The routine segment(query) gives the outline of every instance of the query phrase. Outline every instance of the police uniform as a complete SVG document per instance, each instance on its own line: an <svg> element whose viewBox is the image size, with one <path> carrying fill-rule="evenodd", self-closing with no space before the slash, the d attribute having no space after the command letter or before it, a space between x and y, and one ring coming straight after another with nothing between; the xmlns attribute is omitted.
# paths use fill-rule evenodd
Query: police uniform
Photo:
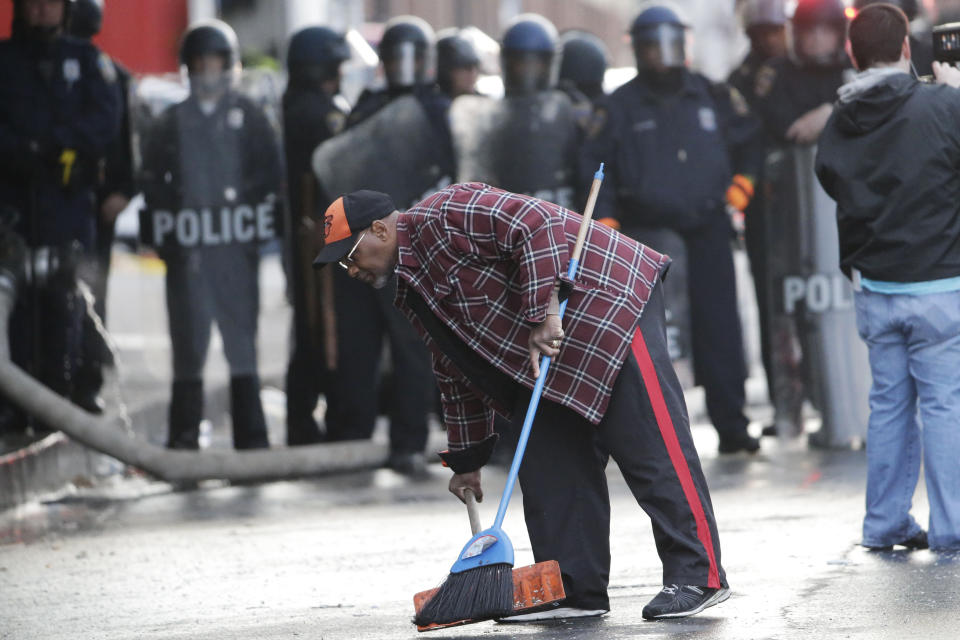
<svg viewBox="0 0 960 640"><path fill-rule="evenodd" d="M328 399L326 423L328 440L368 439L372 434L379 408L378 397L371 397L371 383L379 376L383 335L388 336L393 369L392 388L389 394L390 440L391 452L397 457L424 451L427 439L427 414L435 403L435 385L429 355L417 334L393 304L396 288L395 277L384 289L375 290L363 283L349 278L343 268L333 267L337 334L337 380L334 392ZM413 94L423 108L442 148L437 150L443 158L437 178L439 187L449 184L454 174L451 138L447 117L450 101L437 87L421 84L409 89L387 89L363 92L347 120L348 129L372 116L396 98ZM405 209L414 202L398 202L397 206Z"/></svg>
<svg viewBox="0 0 960 640"><path fill-rule="evenodd" d="M765 63L756 73L753 93L755 98L751 106L763 122L768 135L774 141L785 141L787 131L798 118L824 104L833 104L836 100L836 93L852 72L851 66L838 64L829 66L801 65L789 57L780 57Z"/></svg>
<svg viewBox="0 0 960 640"><path fill-rule="evenodd" d="M751 50L736 69L730 74L727 80L727 84L737 90L752 107L756 98L755 92L756 84L756 77L759 71L767 60L761 56L758 52Z"/></svg>
<svg viewBox="0 0 960 640"><path fill-rule="evenodd" d="M761 356L769 390L773 390L772 367L768 319L769 303L766 284L766 269L767 261L764 193L762 189L757 189L755 195L744 212L744 242L749 259L756 297L760 322ZM741 63L729 76L727 82L730 86L738 90L753 110L758 100L756 92L758 74L766 68L765 63L771 59L762 57L758 51L751 50ZM756 184L761 184L763 180L763 168L761 164L756 175Z"/></svg>
<svg viewBox="0 0 960 640"><path fill-rule="evenodd" d="M14 208L20 215L16 228L36 256L53 256L58 263L70 265L95 239L94 195L102 153L118 132L120 101L115 72L110 60L86 42L64 37L44 41L23 34L0 43L0 206ZM68 267L44 286L35 286L23 291L9 323L13 359L61 394L68 394L79 358L82 309L76 290L74 275Z"/></svg>
<svg viewBox="0 0 960 640"><path fill-rule="evenodd" d="M317 312L323 313L316 301L317 292L316 278L306 260L312 261L313 255L303 256L302 238L304 218L316 219L317 212L324 209L327 203L315 201L311 204L304 201L306 185L314 186L314 178L310 169L312 153L318 145L343 130L349 107L342 98L336 98L315 87L297 89L291 85L283 96L283 114L289 209L291 223L287 231L294 321L294 343L286 375L288 444L293 445L319 441L320 435L312 415L320 393L327 391L328 361L322 331L318 331ZM316 200L316 190L311 188L312 197ZM311 206L311 211L305 210L305 206ZM334 329L324 326L324 331Z"/></svg>
<svg viewBox="0 0 960 640"><path fill-rule="evenodd" d="M166 262L166 296L173 355L174 376L168 447L196 448L202 409L202 372L209 343L212 321L217 321L230 371L234 447L239 448L267 447L266 427L259 395L256 351L259 245L276 234L275 199L282 182L279 149L274 132L262 111L246 98L232 91L220 97L211 113L205 113L195 95L169 108L149 133L144 152L143 185L147 208L141 223L142 232Z"/></svg>
<svg viewBox="0 0 960 640"><path fill-rule="evenodd" d="M739 93L724 85L713 85L704 77L682 69L680 89L668 95L653 91L639 75L608 97L594 135L584 144L582 176L605 160L608 168L607 180L597 202L596 217L615 219L625 233L640 238L645 229L668 228L682 235L688 258L692 343L696 378L705 388L708 412L721 438L721 445L745 441L748 419L743 415L745 367L741 330L737 309L734 269L730 245L731 233L723 198L735 172L754 175L758 159L758 129Z"/></svg>

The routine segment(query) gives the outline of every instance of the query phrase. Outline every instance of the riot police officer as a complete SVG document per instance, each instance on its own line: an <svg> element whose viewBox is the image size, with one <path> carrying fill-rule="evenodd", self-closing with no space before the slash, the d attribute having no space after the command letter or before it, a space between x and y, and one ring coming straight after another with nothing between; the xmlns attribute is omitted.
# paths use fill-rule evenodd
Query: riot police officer
<svg viewBox="0 0 960 640"><path fill-rule="evenodd" d="M398 16L388 22L378 47L378 53L382 63L387 87L379 90L366 90L361 94L348 119L348 126L353 126L370 117L393 99L403 95L412 95L416 97L427 114L430 121L439 133L449 140L449 129L446 123L446 114L449 107L449 99L439 89L433 80L435 48L435 38L433 30L424 20L414 16ZM403 207L413 203L408 201Z"/></svg>
<svg viewBox="0 0 960 640"><path fill-rule="evenodd" d="M727 82L738 90L752 106L755 98L756 74L764 64L771 60L785 56L787 48L786 31L787 18L785 0L748 0L742 14L742 20L746 34L750 42L750 50L742 62L730 75Z"/></svg>
<svg viewBox="0 0 960 640"><path fill-rule="evenodd" d="M102 154L119 129L119 96L114 65L91 44L62 36L73 3L63 0L15 0L11 39L0 42L0 206L20 212L16 230L24 237L32 255L31 283L21 294L10 320L11 353L13 360L61 395L69 396L79 360L83 308L75 285L76 262L83 252L93 247L95 234L94 196ZM18 430L26 424L21 416L7 406L4 412L8 430Z"/></svg>
<svg viewBox="0 0 960 640"><path fill-rule="evenodd" d="M312 26L300 30L291 37L287 53L288 85L283 98L283 114L290 223L287 227L288 269L293 310L293 343L286 376L287 412L287 444L291 446L319 442L323 438L313 414L320 393L330 393L327 377L335 367L335 328L333 321L331 273L315 273L310 264L318 247L312 246L313 230L319 210L323 211L328 203L320 201L311 167L311 157L317 146L343 130L350 106L339 93L340 65L351 56L344 36L326 27Z"/></svg>
<svg viewBox="0 0 960 640"><path fill-rule="evenodd" d="M746 432L748 421L743 412L746 371L730 242L731 232L725 205L725 193L735 179L747 189L758 158L756 144L758 131L742 97L726 85L716 85L685 67L685 25L673 10L656 4L639 13L630 30L639 75L609 96L600 114L605 120L583 147L584 173L605 160L609 169L595 215L640 240L651 230L667 229L680 236L687 256L689 306L694 367L697 381L705 387L707 410L720 438L720 452L756 451L760 443Z"/></svg>
<svg viewBox="0 0 960 640"><path fill-rule="evenodd" d="M557 89L558 37L554 25L538 14L523 14L512 20L501 37L501 64L505 95L501 101L479 96L465 96L455 102L451 109L451 123L456 143L459 182L481 181L506 190L534 196L572 209L577 205L575 195L577 150L581 137L575 110L569 97Z"/></svg>
<svg viewBox="0 0 960 640"><path fill-rule="evenodd" d="M837 90L853 72L844 48L847 18L842 0L800 0L788 25L788 54L763 63L754 76L753 106L764 125L767 151L786 145L809 145L815 143L832 112ZM760 190L769 196L748 212L746 239L751 258L760 310L762 348L769 392L775 408L774 423L762 429L765 437L798 430L796 401L784 402L786 384L780 382L785 356L777 345L773 327L776 301L771 278L771 260L775 258L769 248L779 242L792 242L792 238L779 238L776 229L783 217L776 202L785 189L772 181L782 179L765 170L764 183L771 183L771 187Z"/></svg>
<svg viewBox="0 0 960 640"><path fill-rule="evenodd" d="M453 158L447 117L450 101L433 82L434 33L431 27L419 17L399 16L388 22L378 48L387 84L382 90L365 90L347 119L347 129L318 148L313 157L314 167L326 199L364 187L389 193L397 205L404 208L453 181ZM424 472L428 413L435 399L435 385L428 352L404 316L393 305L396 279L378 291L348 277L342 269L333 269L337 346L336 373L326 415L326 440L333 441L370 438L379 410L378 395L383 340L388 339L393 370L391 393L386 393L390 422L390 455L387 465L398 472L415 475Z"/></svg>
<svg viewBox="0 0 960 640"><path fill-rule="evenodd" d="M744 9L742 19L751 46L748 54L737 69L730 74L727 83L741 93L749 104L753 105L757 99L754 92L758 73L765 64L786 54L786 15L785 0L749 0ZM764 213L763 190L757 189L756 194L744 211L744 241L750 262L760 322L760 335L761 357L766 377L768 392L772 395L773 385L768 313L769 304L766 282L767 251ZM758 170L757 180L758 184L763 181L762 167Z"/></svg>
<svg viewBox="0 0 960 640"><path fill-rule="evenodd" d="M472 43L467 39L463 37L454 29L451 33L439 34L436 45L437 67L437 83L440 88L451 100L461 95L476 94L476 85L480 71L480 59Z"/></svg>
<svg viewBox="0 0 960 640"><path fill-rule="evenodd" d="M933 47L928 32L924 35L928 37L918 37L916 33L910 32L909 37L911 52L911 63L916 74L922 76L932 76L933 72L932 65L934 58ZM858 12L868 6L880 2L891 4L901 9L907 17L908 21L912 22L917 18L919 11L919 5L917 0L854 0L853 6Z"/></svg>
<svg viewBox="0 0 960 640"><path fill-rule="evenodd" d="M790 37L788 55L771 61L761 67L755 78L753 107L764 122L768 134L772 140L808 144L815 142L831 113L837 90L852 72L844 47L847 20L843 0L800 0L789 24Z"/></svg>
<svg viewBox="0 0 960 640"><path fill-rule="evenodd" d="M109 146L104 159L103 178L97 189L94 208L96 216L96 239L91 258L87 260L87 268L82 271L87 274L94 299L94 311L105 326L106 322L106 299L115 224L118 215L126 208L134 194L129 113L127 98L131 74L121 63L111 59L116 75L121 98L121 124L120 133ZM73 401L90 412L101 413L105 404L99 395L103 382L102 365L112 362L112 355L93 318L85 314L83 329L83 355L73 392ZM70 35L88 42L101 31L104 7L103 0L75 0L69 26Z"/></svg>
<svg viewBox="0 0 960 640"><path fill-rule="evenodd" d="M274 204L282 182L278 138L261 109L235 89L240 57L235 34L227 24L214 19L189 26L180 43L180 61L189 75L190 96L167 109L149 132L145 143L142 180L147 209L141 224L166 265L166 296L173 360L173 378L167 447L197 449L203 409L203 370L214 320L217 324L230 370L230 396L234 446L239 449L268 447L267 429L260 399L255 339L257 332L259 244L275 236Z"/></svg>

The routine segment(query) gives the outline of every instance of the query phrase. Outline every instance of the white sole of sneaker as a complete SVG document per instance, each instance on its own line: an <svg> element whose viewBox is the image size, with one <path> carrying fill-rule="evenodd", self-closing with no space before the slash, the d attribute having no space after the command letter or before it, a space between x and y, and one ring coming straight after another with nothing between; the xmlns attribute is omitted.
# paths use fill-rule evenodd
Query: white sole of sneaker
<svg viewBox="0 0 960 640"><path fill-rule="evenodd" d="M725 601L730 597L730 588L722 588L713 594L709 599L704 602L697 608L693 610L684 612L664 614L651 619L656 620L668 618L678 618L691 616L701 612L705 609Z"/></svg>
<svg viewBox="0 0 960 640"><path fill-rule="evenodd" d="M496 619L497 623L508 624L516 624L531 623L569 619L599 617L608 613L608 610L590 610L567 607L559 607L559 608Z"/></svg>

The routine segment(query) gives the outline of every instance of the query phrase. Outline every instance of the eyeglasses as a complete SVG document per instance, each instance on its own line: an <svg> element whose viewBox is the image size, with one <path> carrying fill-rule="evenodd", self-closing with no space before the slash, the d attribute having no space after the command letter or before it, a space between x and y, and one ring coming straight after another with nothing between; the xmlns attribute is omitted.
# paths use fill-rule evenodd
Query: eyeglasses
<svg viewBox="0 0 960 640"><path fill-rule="evenodd" d="M366 231L363 231L357 241L345 257L338 261L338 264L345 270L349 270L350 266L353 264L352 257L365 235Z"/></svg>

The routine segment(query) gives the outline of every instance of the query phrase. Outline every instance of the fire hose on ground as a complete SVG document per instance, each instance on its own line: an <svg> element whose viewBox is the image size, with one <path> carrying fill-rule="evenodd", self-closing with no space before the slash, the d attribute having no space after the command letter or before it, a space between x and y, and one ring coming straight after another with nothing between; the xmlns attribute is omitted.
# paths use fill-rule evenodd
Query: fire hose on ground
<svg viewBox="0 0 960 640"><path fill-rule="evenodd" d="M89 414L55 393L11 362L8 340L8 321L15 302L19 278L17 264L22 262L23 245L7 237L0 240L0 394L50 428L60 430L75 441L166 481L183 482L217 479L239 482L261 481L320 475L381 466L388 459L390 445L367 440L320 444L286 448L235 451L206 449L201 451L171 450L136 437L114 424L109 416L101 417Z"/></svg>

